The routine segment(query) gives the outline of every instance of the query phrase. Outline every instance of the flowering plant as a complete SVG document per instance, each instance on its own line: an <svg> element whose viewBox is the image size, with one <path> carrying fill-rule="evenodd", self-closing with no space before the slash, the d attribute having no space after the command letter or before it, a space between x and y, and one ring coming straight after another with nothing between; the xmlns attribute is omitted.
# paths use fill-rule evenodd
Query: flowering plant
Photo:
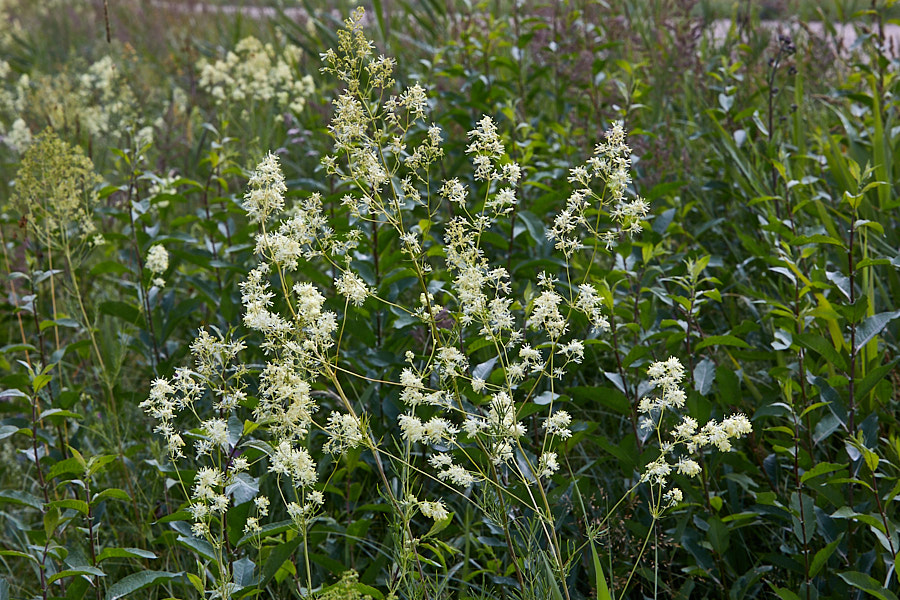
<svg viewBox="0 0 900 600"><path fill-rule="evenodd" d="M377 475L393 528L394 566L386 586L440 594L440 585L428 575L432 539L453 519L452 503L474 505L503 536L521 590L563 580L586 542L574 548L559 538L553 500L576 477L565 459L578 427L562 395L596 339L610 327L607 294L591 272L606 250L641 229L649 204L630 191L630 152L622 125L615 123L590 158L569 172L573 190L545 234L554 243L556 272L511 273L493 240L515 230L509 223L522 201L522 182L531 168L511 159L493 118L485 115L467 135L466 153L474 166L471 179L438 179L445 133L428 119L430 107L426 90L417 83L395 93L394 60L375 55L362 30L362 10L357 10L338 34L338 47L323 54L324 71L343 82L330 127L335 151L321 160L326 174L341 183L340 206L329 206L319 193L300 195L292 207L284 196L288 190L276 155L266 155L253 174L242 206L259 229L255 248L258 261L241 287L247 338L202 331L191 347L195 367L178 369L173 379L158 379L143 406L158 422L173 461L185 460L186 436L176 423L179 413L190 413L196 426L188 431L195 459L210 463L196 471L191 488L182 480L194 536L218 569L217 593L226 598L244 585L233 563L241 546L262 544L266 529L259 520L275 510L256 473L276 480L280 504L304 544L306 591L316 587L309 559L309 527L328 515L333 492L320 474L325 463L364 453ZM691 456L710 445L728 451L731 440L751 430L743 414L702 426L687 415L669 432L664 427L666 412L684 408L681 362L673 358L649 365L650 382L661 394L641 399L642 426L656 434L660 455L634 476L632 490L649 483L653 519L682 500L681 492L670 485L669 474L696 475L701 467ZM376 321L375 347L392 358L366 362L353 348L366 342L349 325L364 319ZM229 509L252 501L256 511L244 520L242 540L228 535ZM258 341L266 362L256 368L238 361L248 340ZM383 273L376 258L388 247L398 255L393 273ZM397 399L389 412L370 400L383 395ZM388 327L406 334L388 342L383 333ZM307 281L310 264L320 264L319 278ZM524 569L528 560L547 565L547 571ZM535 556L519 558L521 544L535 550ZM374 391L369 401L355 390L365 385ZM419 514L434 524L422 533ZM345 218L331 217L340 208Z"/></svg>

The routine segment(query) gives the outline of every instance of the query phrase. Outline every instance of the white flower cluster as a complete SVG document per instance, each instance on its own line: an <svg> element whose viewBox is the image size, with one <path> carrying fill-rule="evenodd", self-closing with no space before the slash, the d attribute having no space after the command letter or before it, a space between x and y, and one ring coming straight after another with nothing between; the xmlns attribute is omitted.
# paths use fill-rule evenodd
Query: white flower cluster
<svg viewBox="0 0 900 600"><path fill-rule="evenodd" d="M582 246L582 235L603 240L608 248L617 240L620 231L630 235L641 231L643 221L649 210L649 204L640 197L626 198L626 192L631 182L631 150L625 142L625 132L621 123L617 121L606 134L606 141L597 145L593 155L585 164L571 169L567 180L576 187L567 200L565 208L555 217L553 225L547 232L547 237L555 242L555 247L569 258ZM586 216L586 210L611 206L609 214L616 228L600 231ZM603 191L599 194L594 191L593 187L602 187Z"/></svg>
<svg viewBox="0 0 900 600"><path fill-rule="evenodd" d="M720 423L713 419L709 421L698 431L698 422L690 416L683 416L680 422L668 433L672 440L664 442L659 457L647 465L641 477L641 481L648 482L662 490L668 486L668 478L674 470L678 474L693 478L701 473L700 464L689 456L713 445L722 452L732 450L731 440L741 437L752 432L752 425L744 414L733 414ZM684 407L685 393L679 386L684 376L684 367L677 358L671 357L667 360L652 363L648 370L652 385L662 392L655 398L642 398L638 409L643 415L641 421L643 429L659 429L666 409L673 411ZM660 496L667 507L681 501L683 493L674 487ZM676 456L676 452L680 447L687 455Z"/></svg>
<svg viewBox="0 0 900 600"><path fill-rule="evenodd" d="M302 52L297 46L286 45L279 56L272 44L264 44L252 35L239 41L233 51L228 51L224 58L212 61L202 60L198 66L200 73L199 86L213 97L217 105L257 102L270 102L278 112L288 110L299 114L304 108L307 100L315 91L313 80L309 74L299 77L296 73Z"/></svg>
<svg viewBox="0 0 900 600"><path fill-rule="evenodd" d="M281 213L284 208L284 194L287 190L277 156L270 152L259 164L250 178L249 183L250 190L245 194L243 208L247 211L251 222L265 223L270 216Z"/></svg>
<svg viewBox="0 0 900 600"><path fill-rule="evenodd" d="M306 448L294 448L289 440L283 440L276 446L272 455L269 471L281 475L289 476L296 484L302 487L311 487L317 480L316 466Z"/></svg>
<svg viewBox="0 0 900 600"><path fill-rule="evenodd" d="M30 92L31 80L29 74L22 74L13 82L6 82L13 70L7 61L0 59L0 140L11 149L20 154L24 152L31 143L32 133L22 115L28 102L28 96ZM0 12L0 20L6 16Z"/></svg>
<svg viewBox="0 0 900 600"><path fill-rule="evenodd" d="M217 467L202 467L197 472L195 477L191 503L189 509L193 519L192 532L195 537L206 539L215 545L224 544L224 540L212 535L210 529L210 521L214 515L222 515L227 511L230 501L228 496L224 493L225 487L230 482L228 476Z"/></svg>
<svg viewBox="0 0 900 600"><path fill-rule="evenodd" d="M357 274L350 272L346 272L334 280L337 291L355 306L361 306L367 297L374 293Z"/></svg>
<svg viewBox="0 0 900 600"><path fill-rule="evenodd" d="M34 71L21 74L12 85L4 85L8 72L8 64L0 60L0 134L5 144L21 154L31 142L32 134L29 124L39 123L59 131L69 131L76 122L78 130L92 136L109 136L115 138L132 129L140 129L137 96L111 56L105 56L77 73L66 71L50 74Z"/></svg>
<svg viewBox="0 0 900 600"><path fill-rule="evenodd" d="M649 414L657 410L661 411L666 408L675 409L683 408L686 397L685 393L679 386L684 376L684 368L679 360L675 357L670 357L667 361L653 362L648 371L653 387L661 390L661 394L653 398L646 396L641 399L638 409L641 414Z"/></svg>
<svg viewBox="0 0 900 600"><path fill-rule="evenodd" d="M430 457L429 462L436 471L436 476L443 481L448 481L453 484L462 487L466 487L476 482L476 477L460 465L454 464L451 455L444 453L439 454L435 454Z"/></svg>
<svg viewBox="0 0 900 600"><path fill-rule="evenodd" d="M344 414L333 411L329 417L328 422L325 428L330 437L323 448L323 451L330 454L344 454L349 450L363 445L364 440L358 419L350 414Z"/></svg>
<svg viewBox="0 0 900 600"><path fill-rule="evenodd" d="M441 521L449 517L449 513L441 500L432 502L426 501L421 501L418 503L418 507L421 513L426 517L430 518L435 521Z"/></svg>
<svg viewBox="0 0 900 600"><path fill-rule="evenodd" d="M569 427L572 420L570 414L564 410L558 410L545 420L545 428L548 434L557 436L563 439L567 439L571 437L572 433Z"/></svg>
<svg viewBox="0 0 900 600"><path fill-rule="evenodd" d="M165 287L165 280L160 276L168 269L169 263L169 256L168 252L164 246L158 244L151 247L147 255L145 262L146 267L153 275L157 275L153 279L152 284L158 287Z"/></svg>
<svg viewBox="0 0 900 600"><path fill-rule="evenodd" d="M214 534L210 526L214 519L223 519L231 501L228 487L250 467L249 461L237 452L235 446L241 432L232 430L224 416L230 414L245 398L243 378L247 368L235 362L237 356L245 347L242 341L233 341L201 331L190 346L194 361L194 369L179 368L171 379L160 378L153 381L149 397L139 405L150 416L159 422L154 431L164 436L170 459L175 462L184 457L185 440L175 422L180 413L188 412L200 424L192 432L195 455L198 460L204 457L213 464L199 468L194 479L189 509L193 519L192 531L195 536L205 539L215 546L224 545L224 538ZM213 406L220 416L202 419L196 411L196 405L207 393L214 399Z"/></svg>

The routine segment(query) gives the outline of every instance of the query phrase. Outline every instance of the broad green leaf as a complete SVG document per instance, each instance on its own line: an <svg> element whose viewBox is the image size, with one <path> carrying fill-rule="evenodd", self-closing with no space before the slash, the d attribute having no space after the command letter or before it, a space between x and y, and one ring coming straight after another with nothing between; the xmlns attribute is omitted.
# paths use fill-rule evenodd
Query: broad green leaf
<svg viewBox="0 0 900 600"><path fill-rule="evenodd" d="M816 553L810 566L809 573L810 578L814 578L821 570L825 565L839 544L843 536L842 533L839 537L821 549Z"/></svg>
<svg viewBox="0 0 900 600"><path fill-rule="evenodd" d="M742 348L750 348L751 346L743 340L733 335L714 335L706 337L694 346L694 350L697 351L710 346L730 346Z"/></svg>
<svg viewBox="0 0 900 600"><path fill-rule="evenodd" d="M797 539L801 544L811 542L816 534L816 523L813 498L806 494L799 494L795 491L791 495L791 513L793 525L793 531Z"/></svg>
<svg viewBox="0 0 900 600"><path fill-rule="evenodd" d="M105 548L97 557L97 561L98 563L111 558L137 558L156 559L156 554L150 551L137 548Z"/></svg>
<svg viewBox="0 0 900 600"><path fill-rule="evenodd" d="M262 569L262 573L259 588L264 588L275 575L283 564L288 560L296 549L302 542L302 536L298 536L293 539L281 544L272 550L267 559Z"/></svg>
<svg viewBox="0 0 900 600"><path fill-rule="evenodd" d="M102 261L93 266L90 272L93 275L108 274L110 273L118 275L131 272L131 270L124 264L118 261Z"/></svg>
<svg viewBox="0 0 900 600"><path fill-rule="evenodd" d="M52 501L47 505L60 509L73 509L87 516L89 510L87 502L75 499L62 499L64 500Z"/></svg>
<svg viewBox="0 0 900 600"><path fill-rule="evenodd" d="M232 566L233 573L232 575L234 583L240 586L249 586L254 584L253 576L256 566L249 558L246 557L234 562Z"/></svg>
<svg viewBox="0 0 900 600"><path fill-rule="evenodd" d="M101 570L95 567L87 566L81 566L75 569L65 570L59 572L48 578L47 583L51 584L66 577L82 575L93 575L99 577L103 577L107 575Z"/></svg>
<svg viewBox="0 0 900 600"><path fill-rule="evenodd" d="M205 540L197 538L189 534L187 535L181 535L176 538L176 541L187 548L191 550L201 557L212 562L215 562L215 550L211 544Z"/></svg>
<svg viewBox="0 0 900 600"><path fill-rule="evenodd" d="M847 362L843 355L827 340L823 337L815 334L807 333L794 335L794 341L808 349L814 351L827 361L840 369L847 370Z"/></svg>
<svg viewBox="0 0 900 600"><path fill-rule="evenodd" d="M900 356L885 364L873 369L855 385L855 395L859 398L863 398L887 375L893 371L895 367L900 361Z"/></svg>
<svg viewBox="0 0 900 600"><path fill-rule="evenodd" d="M116 455L101 455L92 457L87 463L88 476L93 475L100 471L106 465L116 460Z"/></svg>
<svg viewBox="0 0 900 600"><path fill-rule="evenodd" d="M730 539L728 527L716 516L709 518L709 528L706 533L713 550L721 555L725 553L730 546Z"/></svg>
<svg viewBox="0 0 900 600"><path fill-rule="evenodd" d="M62 519L61 518L60 512L56 507L51 507L45 510L43 517L43 523L45 536L49 539L53 537L57 527L60 523Z"/></svg>
<svg viewBox="0 0 900 600"><path fill-rule="evenodd" d="M715 365L710 359L705 358L695 366L693 374L695 387L697 392L704 396L708 394L715 379Z"/></svg>
<svg viewBox="0 0 900 600"><path fill-rule="evenodd" d="M859 448L862 453L867 466L872 473L874 473L877 471L880 460L877 454L869 449L864 447Z"/></svg>
<svg viewBox="0 0 900 600"><path fill-rule="evenodd" d="M48 374L42 374L35 376L32 382L32 388L35 393L39 391L48 384L49 384L52 379L52 376Z"/></svg>
<svg viewBox="0 0 900 600"><path fill-rule="evenodd" d="M826 244L835 245L843 248L845 245L843 240L823 234L815 234L807 236L798 236L792 239L790 243L793 245L820 244Z"/></svg>
<svg viewBox="0 0 900 600"><path fill-rule="evenodd" d="M777 596L783 600L801 600L799 596L794 592L786 588L781 588L773 585L772 589L777 595Z"/></svg>
<svg viewBox="0 0 900 600"><path fill-rule="evenodd" d="M61 475L68 474L75 474L79 476L84 476L85 470L84 466L75 456L58 462L52 466L47 476L48 479L52 479Z"/></svg>
<svg viewBox="0 0 900 600"><path fill-rule="evenodd" d="M876 314L862 321L857 328L855 340L854 352L857 352L874 337L880 333L890 322L900 316L900 310L890 312L885 312Z"/></svg>
<svg viewBox="0 0 900 600"><path fill-rule="evenodd" d="M0 550L0 556L11 556L28 559L40 565L40 560L36 557L31 555L24 552L12 550Z"/></svg>
<svg viewBox="0 0 900 600"><path fill-rule="evenodd" d="M136 324L142 320L141 311L136 307L127 303L119 301L107 301L100 303L99 308L100 312L123 320L131 324Z"/></svg>
<svg viewBox="0 0 900 600"><path fill-rule="evenodd" d="M429 530L425 535L424 538L428 538L437 534L444 530L451 523L453 519L454 513L450 512L446 518L439 520L434 522Z"/></svg>
<svg viewBox="0 0 900 600"><path fill-rule="evenodd" d="M39 419L62 419L66 418L83 419L83 416L77 413L70 411L57 408L52 408L44 411L40 414Z"/></svg>
<svg viewBox="0 0 900 600"><path fill-rule="evenodd" d="M824 401L820 401L812 404L804 409L799 416L801 419L809 413L815 410L824 406L828 406L829 402Z"/></svg>
<svg viewBox="0 0 900 600"><path fill-rule="evenodd" d="M181 578L183 574L182 572L176 573L161 571L143 571L126 576L107 589L106 600L117 600L135 592L156 585Z"/></svg>
<svg viewBox="0 0 900 600"><path fill-rule="evenodd" d="M809 479L839 470L846 468L846 465L834 463L823 462L817 464L812 468L803 473L801 477L801 483L805 483Z"/></svg>
<svg viewBox="0 0 900 600"><path fill-rule="evenodd" d="M29 506L36 509L41 510L43 506L43 501L29 493L17 490L0 490L0 503L6 502L16 504Z"/></svg>
<svg viewBox="0 0 900 600"><path fill-rule="evenodd" d="M879 582L870 576L860 572L852 571L837 573L846 583L871 595L882 600L898 600L896 595L879 584Z"/></svg>
<svg viewBox="0 0 900 600"><path fill-rule="evenodd" d="M90 503L93 505L100 501L108 498L129 502L131 499L129 495L123 490L116 488L109 488L93 495Z"/></svg>

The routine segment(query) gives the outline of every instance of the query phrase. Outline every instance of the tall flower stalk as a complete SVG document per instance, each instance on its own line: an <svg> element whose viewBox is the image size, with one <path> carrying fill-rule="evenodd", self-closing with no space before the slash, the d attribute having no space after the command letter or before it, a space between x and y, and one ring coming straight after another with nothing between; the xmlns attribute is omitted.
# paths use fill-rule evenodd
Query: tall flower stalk
<svg viewBox="0 0 900 600"><path fill-rule="evenodd" d="M570 170L571 195L548 229L561 268L559 275L543 272L533 279L509 273L503 252L495 256L487 240L505 227L521 199L520 183L530 168L509 159L496 122L486 114L467 135L466 153L474 169L470 180L434 178L444 152L444 132L429 121L430 99L419 83L397 90L391 58L375 55L362 30L363 10L357 10L338 34L338 47L323 54L324 71L342 81L330 127L335 152L323 158L324 173L343 183L344 226L330 219L319 193L300 195L292 207L286 200L287 186L277 157L269 153L253 172L243 205L251 222L257 224L256 265L242 284L243 325L258 342L265 360L249 383L250 369L237 360L242 344L201 332L193 347L197 370L179 370L173 381L159 379L144 406L159 422L173 460L180 460L185 442L176 424L177 414L189 408L200 428L194 444L197 457L214 464L197 472L193 491L183 488L194 517L193 533L216 548L226 545L224 512L237 501L231 478L255 466L245 460L237 467L249 430L265 437L266 469L277 481L282 503L304 544L305 593L316 588L309 562L308 529L330 505L315 457L322 452L338 457L358 448L369 456L394 522L396 571L390 585L393 592L402 585L436 598L441 587L428 577L423 534L417 533L419 516L434 522L433 531L454 518L448 507L454 495L480 510L503 530L520 586L559 584L568 599L567 573L579 553L559 538L552 491L565 484L559 450L572 439L574 422L561 396L586 355L588 343L611 327L590 270L603 252L641 229L649 204L629 192L630 153L622 126L615 123L587 162ZM662 390L659 398L641 400L642 425L655 430L661 452L631 486L649 485L653 520L681 500L680 491L668 485L670 472L696 476L700 466L689 456L710 445L728 451L731 440L749 431L749 421L741 415L700 426L688 416L671 432L662 429L666 411L683 408L682 365L672 359L650 366L651 382ZM358 339L348 329L355 310L394 315L396 328L417 326L425 332L395 345L397 372L375 379L348 356ZM391 232L414 286L395 294L358 268L358 258L379 251L369 245L371 227ZM392 442L381 425L384 414L350 394L357 384L373 385L382 394L396 394L400 405ZM303 267L312 263L333 276L331 291L305 279ZM527 561L549 564L551 579L526 570ZM207 396L217 414L211 419L198 413ZM228 592L228 567L221 564L219 590ZM523 518L534 527L522 546ZM245 386L256 391L252 403L243 391ZM255 516L246 531L259 531ZM540 556L521 556L522 547Z"/></svg>

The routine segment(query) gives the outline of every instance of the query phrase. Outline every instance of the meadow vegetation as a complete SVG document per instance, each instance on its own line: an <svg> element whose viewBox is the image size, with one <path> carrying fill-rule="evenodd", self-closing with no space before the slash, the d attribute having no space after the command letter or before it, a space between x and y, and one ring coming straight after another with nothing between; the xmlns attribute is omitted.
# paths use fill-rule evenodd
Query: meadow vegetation
<svg viewBox="0 0 900 600"><path fill-rule="evenodd" d="M697 0L551 1L375 0L359 3L199 3L1 0L0 5L0 265L0 599L481 599L744 598L897 600L900 547L900 211L899 51L883 34L897 14L894 1L727 3ZM856 29L852 48L840 39L839 20ZM822 31L805 22L827 17Z"/></svg>

